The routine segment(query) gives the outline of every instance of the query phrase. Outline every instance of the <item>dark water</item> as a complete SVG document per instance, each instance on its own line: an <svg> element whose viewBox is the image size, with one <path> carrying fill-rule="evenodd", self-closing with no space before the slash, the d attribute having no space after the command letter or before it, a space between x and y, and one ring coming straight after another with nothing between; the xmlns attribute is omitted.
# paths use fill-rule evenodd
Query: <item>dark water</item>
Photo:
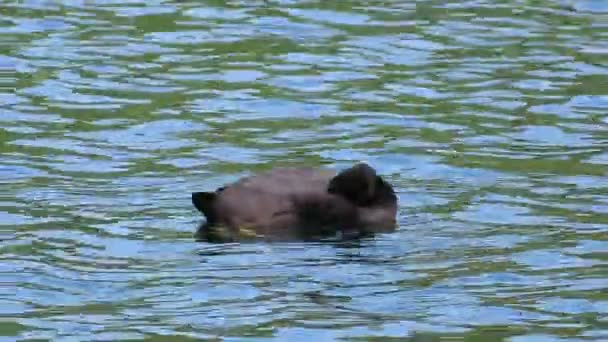
<svg viewBox="0 0 608 342"><path fill-rule="evenodd" d="M283 341L386 340L390 337L413 341L507 341L608 340L608 3L602 0L472 1L4 1L0 6L0 333L5 341L36 339L70 341L145 339L200 340L222 338L233 341L274 339ZM195 242L191 235L202 218L190 205L190 191L211 189L249 173L280 165L309 165L341 168L361 159L371 163L398 188L400 202L400 230L351 244L304 243L215 245Z"/></svg>

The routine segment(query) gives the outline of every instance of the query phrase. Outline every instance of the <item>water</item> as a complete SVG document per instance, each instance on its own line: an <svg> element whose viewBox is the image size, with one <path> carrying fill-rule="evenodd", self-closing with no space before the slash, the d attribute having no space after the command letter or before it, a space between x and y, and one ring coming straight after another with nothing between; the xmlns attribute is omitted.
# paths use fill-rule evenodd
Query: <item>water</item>
<svg viewBox="0 0 608 342"><path fill-rule="evenodd" d="M456 340L499 341L608 340L608 6L602 0L476 1L205 1L127 1L6 1L0 8L0 280L0 333L6 341L36 339L75 341L174 338L178 340L384 340L390 336L412 341ZM371 163L398 188L400 203L399 231L352 243L211 244L195 242L191 235L202 218L190 204L190 192L214 188L246 174L279 165L309 165L341 168L361 159Z"/></svg>

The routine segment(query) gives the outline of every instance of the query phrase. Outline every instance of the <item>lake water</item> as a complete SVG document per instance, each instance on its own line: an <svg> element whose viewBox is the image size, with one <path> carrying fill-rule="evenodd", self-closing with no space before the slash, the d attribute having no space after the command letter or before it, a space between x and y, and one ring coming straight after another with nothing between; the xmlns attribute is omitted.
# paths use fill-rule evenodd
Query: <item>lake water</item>
<svg viewBox="0 0 608 342"><path fill-rule="evenodd" d="M181 340L276 341L384 341L392 337L408 341L607 341L608 333L608 2L601 0L471 1L307 1L303 0L233 1L29 1L3 1L0 8L0 330L1 341ZM191 205L190 192L209 190L247 174L276 166L301 165L341 168L361 160L369 162L396 187L400 199L399 230L350 243L276 243L212 244L194 241L193 232L203 218Z"/></svg>

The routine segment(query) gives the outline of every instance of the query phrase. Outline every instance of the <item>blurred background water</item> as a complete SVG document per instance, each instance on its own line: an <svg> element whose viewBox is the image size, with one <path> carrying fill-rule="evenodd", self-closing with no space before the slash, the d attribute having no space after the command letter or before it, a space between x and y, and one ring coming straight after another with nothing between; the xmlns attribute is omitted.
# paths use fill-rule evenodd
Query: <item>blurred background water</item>
<svg viewBox="0 0 608 342"><path fill-rule="evenodd" d="M447 340L498 341L608 340L608 2L601 0L308 1L304 0L220 1L77 0L73 1L3 1L0 5L0 332L3 340L210 340L259 341L387 340L432 341ZM212 244L195 242L191 235L202 218L190 204L190 192L211 189L249 173L281 165L303 165L341 168L361 159L371 163L396 186L400 200L399 231L352 243Z"/></svg>

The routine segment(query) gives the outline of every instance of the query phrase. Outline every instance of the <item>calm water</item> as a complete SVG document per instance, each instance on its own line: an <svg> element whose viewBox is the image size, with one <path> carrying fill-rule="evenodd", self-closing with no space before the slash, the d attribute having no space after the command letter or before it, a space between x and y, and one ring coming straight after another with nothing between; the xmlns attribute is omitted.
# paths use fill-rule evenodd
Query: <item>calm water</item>
<svg viewBox="0 0 608 342"><path fill-rule="evenodd" d="M173 1L4 1L0 6L0 329L4 341L35 339L75 341L141 339L203 340L208 339L306 341L378 339L504 341L608 340L608 3L602 0L474 1ZM249 173L280 165L305 165L341 168L361 159L371 163L398 188L400 202L400 230L355 243L211 244L194 242L192 233L202 218L190 204L190 192L211 189Z"/></svg>

